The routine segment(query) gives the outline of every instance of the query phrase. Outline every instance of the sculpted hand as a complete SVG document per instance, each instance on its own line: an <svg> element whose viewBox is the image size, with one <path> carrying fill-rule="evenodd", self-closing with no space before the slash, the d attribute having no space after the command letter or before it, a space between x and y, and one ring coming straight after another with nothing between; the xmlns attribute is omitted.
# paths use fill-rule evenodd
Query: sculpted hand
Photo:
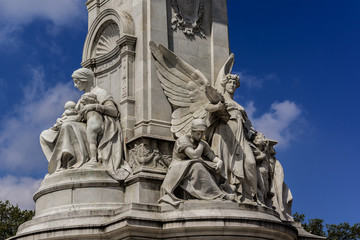
<svg viewBox="0 0 360 240"><path fill-rule="evenodd" d="M91 111L95 111L96 109L97 104L87 104L89 105L85 105L79 112L79 115L83 115L82 116Z"/></svg>
<svg viewBox="0 0 360 240"><path fill-rule="evenodd" d="M224 103L220 102L216 104L216 106L219 111L226 110L226 105Z"/></svg>
<svg viewBox="0 0 360 240"><path fill-rule="evenodd" d="M217 173L221 172L222 167L223 165L223 161L220 159L219 158L215 158L214 161L215 163L216 161L215 169Z"/></svg>

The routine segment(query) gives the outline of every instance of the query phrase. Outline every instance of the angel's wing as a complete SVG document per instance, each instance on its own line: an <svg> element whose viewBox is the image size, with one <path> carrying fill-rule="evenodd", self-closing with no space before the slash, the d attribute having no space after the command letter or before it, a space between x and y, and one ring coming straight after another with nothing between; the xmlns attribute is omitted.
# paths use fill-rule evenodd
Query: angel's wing
<svg viewBox="0 0 360 240"><path fill-rule="evenodd" d="M219 72L215 83L215 87L218 91L222 92L223 91L223 87L221 85L221 80L225 78L227 74L230 74L233 66L234 64L234 59L235 57L233 53L230 54L230 55L223 66Z"/></svg>
<svg viewBox="0 0 360 240"><path fill-rule="evenodd" d="M158 76L165 94L173 109L172 118L172 125L171 130L174 135L178 137L189 132L191 127L191 123L194 118L205 118L207 113L206 112L205 107L208 102L208 100L205 94L205 88L209 83L206 78L199 70L195 69L168 49L161 45L157 46L152 40L149 44L151 52L152 52L158 72Z"/></svg>

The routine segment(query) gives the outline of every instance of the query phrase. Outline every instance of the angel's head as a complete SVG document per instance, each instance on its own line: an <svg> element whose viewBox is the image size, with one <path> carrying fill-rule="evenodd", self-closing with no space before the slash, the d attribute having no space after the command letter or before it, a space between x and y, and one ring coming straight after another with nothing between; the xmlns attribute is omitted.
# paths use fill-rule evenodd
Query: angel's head
<svg viewBox="0 0 360 240"><path fill-rule="evenodd" d="M231 74L229 73L222 79L220 83L223 88L224 88L224 92L229 92L227 93L233 94L235 92L236 88L240 87L240 81L239 76L235 74Z"/></svg>

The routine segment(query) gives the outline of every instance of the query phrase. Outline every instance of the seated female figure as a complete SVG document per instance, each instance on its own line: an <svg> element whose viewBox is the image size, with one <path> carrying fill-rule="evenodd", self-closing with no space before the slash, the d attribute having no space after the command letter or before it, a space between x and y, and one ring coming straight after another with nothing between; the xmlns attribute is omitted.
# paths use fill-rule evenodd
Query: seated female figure
<svg viewBox="0 0 360 240"><path fill-rule="evenodd" d="M40 136L40 142L44 153L49 163L48 169L50 174L59 171L71 168L78 168L82 166L90 160L93 165L97 165L106 169L115 179L122 180L128 176L131 170L123 159L122 135L119 117L120 114L117 106L111 95L105 90L94 86L94 74L90 69L82 68L75 71L72 76L76 88L81 91L85 91L85 95L89 92L98 101L88 104L83 104L84 98L81 98L76 105L75 109L82 118L80 121L66 121L56 128L51 128L42 132ZM100 132L98 127L94 130L91 126L98 125L102 126ZM90 121L85 116L90 116L95 115L97 116ZM96 114L87 114L96 111ZM102 121L98 121L100 115ZM96 124L90 122L94 120Z"/></svg>
<svg viewBox="0 0 360 240"><path fill-rule="evenodd" d="M188 199L213 200L219 199L226 200L234 200L234 195L225 193L220 187L220 184L225 181L224 177L220 174L223 163L214 153L206 142L202 140L206 129L206 124L204 120L200 119L196 119L192 123L190 135L183 135L176 140L173 152L173 158L161 188L163 195L159 202L164 202L175 206Z"/></svg>

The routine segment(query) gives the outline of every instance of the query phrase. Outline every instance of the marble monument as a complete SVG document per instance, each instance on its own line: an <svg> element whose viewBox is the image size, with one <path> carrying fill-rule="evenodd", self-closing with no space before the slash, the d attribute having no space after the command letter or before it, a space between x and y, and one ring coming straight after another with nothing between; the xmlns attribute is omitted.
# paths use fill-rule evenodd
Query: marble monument
<svg viewBox="0 0 360 240"><path fill-rule="evenodd" d="M280 162L276 159L275 140L268 139L254 128L243 107L233 99L235 91L240 85L240 77L230 72L235 60L229 49L227 10L227 0L89 0L85 3L88 10L88 31L83 50L82 68L75 70L72 76L75 88L84 93L76 103L71 101L65 103L64 112L51 127L40 134L40 144L48 163L48 172L34 196L36 207L36 217L20 226L16 236L9 239L186 239L277 239L282 240L323 239L305 232L291 217L292 194L284 181L284 172Z"/></svg>

